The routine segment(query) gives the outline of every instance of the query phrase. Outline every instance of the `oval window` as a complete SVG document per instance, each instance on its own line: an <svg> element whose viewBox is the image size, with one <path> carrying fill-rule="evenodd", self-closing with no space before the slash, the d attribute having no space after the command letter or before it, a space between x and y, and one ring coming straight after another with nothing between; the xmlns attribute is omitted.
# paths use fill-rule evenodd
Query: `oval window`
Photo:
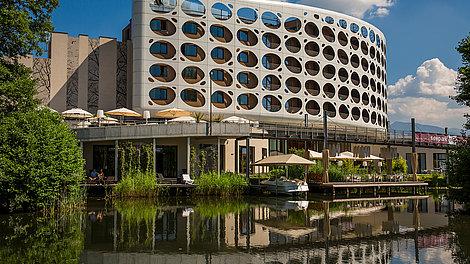
<svg viewBox="0 0 470 264"><path fill-rule="evenodd" d="M225 4L218 2L220 3L215 3L212 7L211 12L214 18L221 20L227 20L231 18L232 16L232 12L229 7L228 8Z"/></svg>
<svg viewBox="0 0 470 264"><path fill-rule="evenodd" d="M287 31L293 33L297 32L301 29L302 25L300 19L294 17L290 17L289 19L288 17L284 23L284 26Z"/></svg>
<svg viewBox="0 0 470 264"><path fill-rule="evenodd" d="M281 22L278 16L275 14L269 11L266 12L262 14L262 21L265 26L272 29L276 29L280 28L281 24Z"/></svg>
<svg viewBox="0 0 470 264"><path fill-rule="evenodd" d="M248 24L252 24L256 22L258 18L258 14L257 13L254 9L250 8L240 8L237 13L238 17L243 23Z"/></svg>
<svg viewBox="0 0 470 264"><path fill-rule="evenodd" d="M184 13L190 16L196 17L200 17L204 16L205 12L205 7L203 3L201 1L197 0L186 0L181 4L181 8Z"/></svg>
<svg viewBox="0 0 470 264"><path fill-rule="evenodd" d="M176 95L172 88L166 87L157 87L159 88L154 88L149 92L149 96L153 103L154 103L158 105L167 105L171 103L175 100Z"/></svg>
<svg viewBox="0 0 470 264"><path fill-rule="evenodd" d="M176 0L168 0L164 1L152 1L150 4L150 6L151 10L157 13L168 13L174 10L176 6Z"/></svg>

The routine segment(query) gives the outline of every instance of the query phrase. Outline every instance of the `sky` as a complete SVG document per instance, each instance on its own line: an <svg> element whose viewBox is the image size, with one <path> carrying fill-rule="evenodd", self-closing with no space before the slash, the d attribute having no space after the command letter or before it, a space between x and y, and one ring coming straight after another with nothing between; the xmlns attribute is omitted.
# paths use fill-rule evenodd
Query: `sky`
<svg viewBox="0 0 470 264"><path fill-rule="evenodd" d="M291 2L319 7L337 11L364 19L381 29L387 39L388 53L389 115L391 121L409 121L411 117L415 117L419 123L458 128L465 122L464 113L470 113L470 109L459 106L448 97L456 94L454 90L458 69L461 65L461 59L455 48L460 40L470 34L470 0L284 0ZM93 37L103 36L120 38L122 28L128 24L131 17L131 0L61 0L59 8L52 14L56 31L68 33L72 35L84 34Z"/></svg>

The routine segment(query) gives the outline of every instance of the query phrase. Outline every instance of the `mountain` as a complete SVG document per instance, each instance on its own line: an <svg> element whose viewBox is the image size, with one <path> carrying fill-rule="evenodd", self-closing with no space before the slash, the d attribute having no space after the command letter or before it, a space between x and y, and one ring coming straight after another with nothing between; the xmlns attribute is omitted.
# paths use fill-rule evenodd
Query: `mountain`
<svg viewBox="0 0 470 264"><path fill-rule="evenodd" d="M443 134L445 133L445 129L441 127L431 125L427 125L416 123L416 131L419 132L425 132L432 133ZM396 121L396 122L391 123L390 130L405 131L411 131L411 123ZM461 133L462 129L454 128L449 128L449 134L451 135L455 135L457 136L463 134Z"/></svg>

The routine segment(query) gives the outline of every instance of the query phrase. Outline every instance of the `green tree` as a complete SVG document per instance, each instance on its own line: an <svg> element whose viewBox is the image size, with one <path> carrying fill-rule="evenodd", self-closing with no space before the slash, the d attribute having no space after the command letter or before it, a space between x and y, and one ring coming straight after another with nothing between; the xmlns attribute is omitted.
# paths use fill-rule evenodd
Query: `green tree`
<svg viewBox="0 0 470 264"><path fill-rule="evenodd" d="M58 5L59 0L7 0L1 1L0 8L0 58L5 57L14 58L20 56L24 56L34 53L32 52L41 53L42 51L41 44L46 42L50 33L53 29L51 18L51 13Z"/></svg>
<svg viewBox="0 0 470 264"><path fill-rule="evenodd" d="M402 157L397 157L392 160L392 171L395 173L402 174L406 174L408 170L408 168L406 160Z"/></svg>
<svg viewBox="0 0 470 264"><path fill-rule="evenodd" d="M451 186L462 187L460 190L453 193L454 198L461 202L466 203L470 202L470 143L468 142L464 142L457 146L449 152L448 162L447 167L447 174L449 178L449 182Z"/></svg>
<svg viewBox="0 0 470 264"><path fill-rule="evenodd" d="M459 104L464 105L470 107L470 36L468 36L459 43L457 50L461 55L462 59L462 67L460 67L458 73L459 73L458 78L456 90L457 90L457 94L454 98ZM468 120L466 126L470 130L470 117L467 116Z"/></svg>
<svg viewBox="0 0 470 264"><path fill-rule="evenodd" d="M59 114L53 112L47 109L22 112L15 112L0 120L0 207L6 208L12 211L23 211L48 209L62 205L66 202L78 203L82 197L82 191L80 184L84 178L83 171L84 163L79 145L75 136L63 121Z"/></svg>
<svg viewBox="0 0 470 264"><path fill-rule="evenodd" d="M5 61L0 59L0 118L11 113L19 111L30 111L38 107L38 101L35 97L36 93L35 82L30 76L30 70L24 66L16 63L8 63Z"/></svg>

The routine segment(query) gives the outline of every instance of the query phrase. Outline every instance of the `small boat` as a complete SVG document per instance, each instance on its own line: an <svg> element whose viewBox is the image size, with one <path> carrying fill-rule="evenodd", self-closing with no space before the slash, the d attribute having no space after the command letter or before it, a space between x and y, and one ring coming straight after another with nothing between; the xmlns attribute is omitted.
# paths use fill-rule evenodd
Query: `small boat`
<svg viewBox="0 0 470 264"><path fill-rule="evenodd" d="M285 177L280 177L280 178L273 180L264 180L259 184L263 187L268 191L273 192L271 193L288 194L292 194L308 192L309 190L308 184L306 182L299 180L290 180Z"/></svg>

